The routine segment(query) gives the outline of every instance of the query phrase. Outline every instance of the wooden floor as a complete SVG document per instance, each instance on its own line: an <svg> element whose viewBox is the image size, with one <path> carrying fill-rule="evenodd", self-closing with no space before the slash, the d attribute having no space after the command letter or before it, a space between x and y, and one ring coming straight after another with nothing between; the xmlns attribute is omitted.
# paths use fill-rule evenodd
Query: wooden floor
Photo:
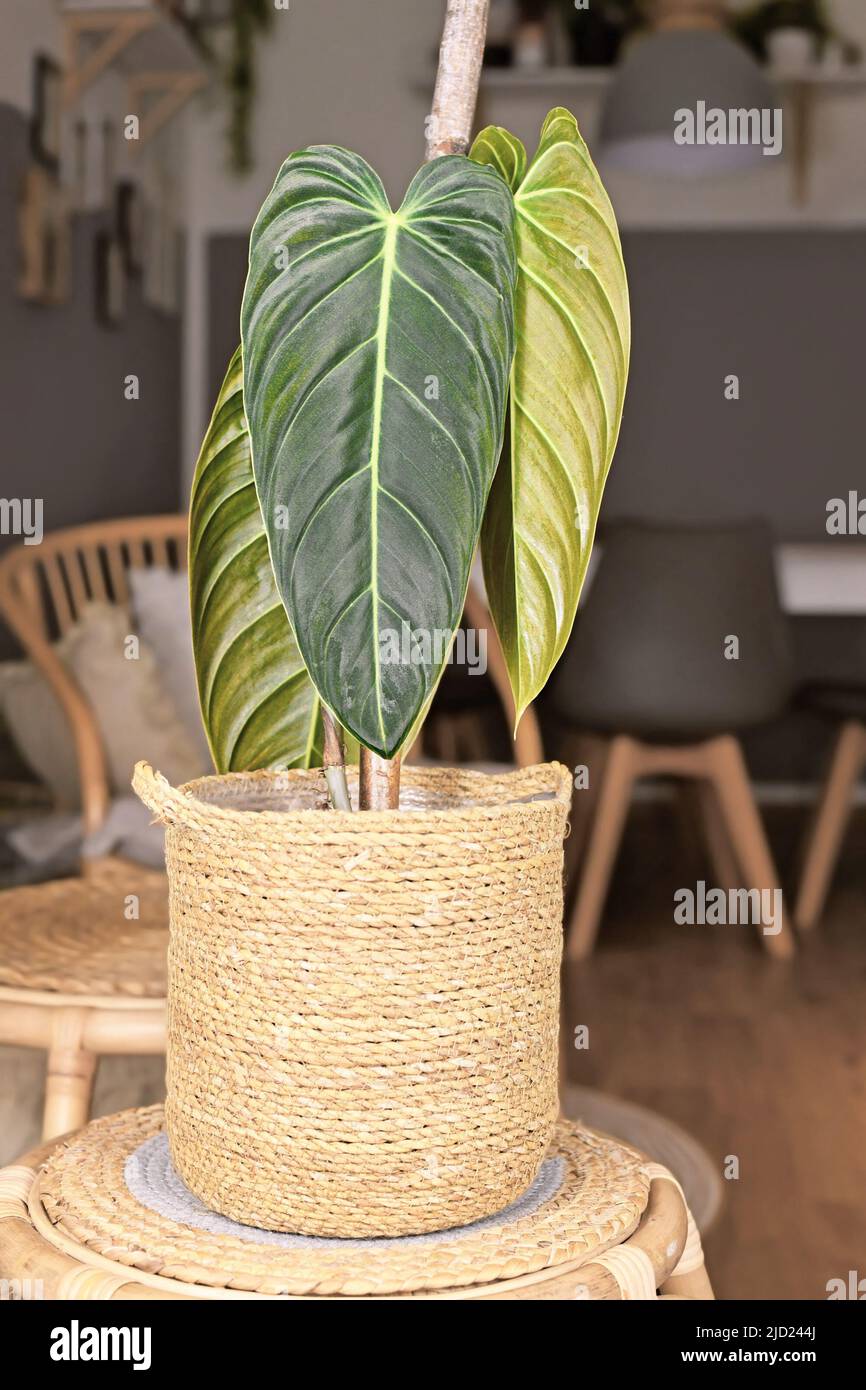
<svg viewBox="0 0 866 1390"><path fill-rule="evenodd" d="M719 1298L825 1299L827 1281L857 1270L866 1279L866 818L860 811L848 840L824 922L790 967L767 960L749 926L679 926L673 922L673 892L711 874L672 807L642 805L633 810L593 959L568 969L566 1023L569 1038L576 1024L589 1025L589 1050L569 1052L569 1078L648 1106L680 1123L702 1142L723 1175L728 1155L739 1159L739 1179L725 1182L725 1206L706 1242L708 1264ZM797 842L804 822L801 810L774 811L767 819L786 889L795 875Z"/></svg>

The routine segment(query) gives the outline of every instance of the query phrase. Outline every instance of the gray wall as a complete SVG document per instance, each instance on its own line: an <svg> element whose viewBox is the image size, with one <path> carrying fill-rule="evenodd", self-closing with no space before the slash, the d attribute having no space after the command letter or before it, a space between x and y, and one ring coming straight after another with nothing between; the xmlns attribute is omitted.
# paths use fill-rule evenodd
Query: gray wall
<svg viewBox="0 0 866 1390"><path fill-rule="evenodd" d="M118 328L101 327L94 314L94 236L109 223L107 214L90 214L73 218L73 260L70 301L51 309L26 303L16 295L17 257L16 206L21 175L29 160L27 119L19 111L0 103L0 342L3 350L0 377L0 421L2 425L2 478L0 496L44 498L44 530L107 517L175 510L179 504L180 320L143 305L137 283L130 284L127 320ZM138 374L142 391L137 403L124 400L123 381L127 373ZM12 638L0 628L0 655L9 654ZM0 548L12 543L11 537L0 537Z"/></svg>
<svg viewBox="0 0 866 1390"><path fill-rule="evenodd" d="M866 468L863 461L863 335L866 322L866 234L862 232L786 230L782 232L626 232L623 239L631 290L633 325L631 371L622 432L605 497L603 518L636 517L687 521L766 517L780 540L825 541L826 501L859 485L866 492ZM210 238L208 252L208 396L212 402L238 338L239 303L246 271L247 239L234 234ZM740 376L740 400L726 401L723 390L726 375Z"/></svg>
<svg viewBox="0 0 866 1390"><path fill-rule="evenodd" d="M228 363L240 340L240 306L247 270L248 238L233 233L209 237L207 245L207 268L206 273L207 295L207 390L208 412L212 407L222 382Z"/></svg>
<svg viewBox="0 0 866 1390"><path fill-rule="evenodd" d="M631 290L634 334L629 387L621 437L605 498L604 517L635 516L690 520L764 516L781 540L826 540L826 501L866 482L863 458L863 329L866 322L866 231L626 232L623 239ZM740 400L724 400L724 377L733 373L740 377Z"/></svg>

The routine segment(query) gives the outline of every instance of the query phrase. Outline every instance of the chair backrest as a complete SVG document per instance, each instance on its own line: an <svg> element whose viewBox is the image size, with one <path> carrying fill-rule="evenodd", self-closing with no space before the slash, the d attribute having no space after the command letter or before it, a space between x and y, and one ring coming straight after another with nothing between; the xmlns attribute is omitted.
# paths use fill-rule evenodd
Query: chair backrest
<svg viewBox="0 0 866 1390"><path fill-rule="evenodd" d="M551 701L558 716L580 727L674 741L736 731L778 715L791 693L791 666L788 627L777 596L771 530L762 522L706 526L680 526L625 522L606 527L601 544L601 559L566 652L551 685Z"/></svg>
<svg viewBox="0 0 866 1390"><path fill-rule="evenodd" d="M88 700L54 649L53 642L73 625L87 601L129 604L128 569L151 566L184 569L187 561L187 517L180 515L162 515L96 522L47 534L39 545L18 544L0 557L0 613L54 690L69 721L74 738L80 774L83 818L88 832L98 828L108 811L109 795L107 764L96 719Z"/></svg>

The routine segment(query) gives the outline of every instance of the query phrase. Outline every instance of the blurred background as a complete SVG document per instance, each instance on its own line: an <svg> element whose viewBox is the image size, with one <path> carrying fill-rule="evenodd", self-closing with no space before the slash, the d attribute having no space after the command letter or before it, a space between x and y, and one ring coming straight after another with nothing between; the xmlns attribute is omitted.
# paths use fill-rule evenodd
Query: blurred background
<svg viewBox="0 0 866 1390"><path fill-rule="evenodd" d="M574 110L617 211L632 298L633 348L624 420L602 512L598 553L571 644L535 712L528 744L578 769L569 872L565 1061L571 1108L603 1123L600 1096L634 1105L630 1137L673 1146L706 1215L708 1259L720 1296L818 1298L861 1259L865 1241L866 901L862 773L866 764L866 468L863 449L863 327L866 318L866 6L862 0L493 0L476 123L507 125L533 152L546 111L559 104ZM147 755L176 781L205 770L181 586L119 580L112 569L179 567L183 525L105 532L103 522L183 512L200 440L237 335L250 226L285 154L308 143L344 143L368 158L397 202L422 158L444 7L436 0L191 0L181 3L0 0L0 328L5 349L0 394L4 436L0 542L0 881L7 890L76 872L82 855L125 854L158 865L161 847L128 795L127 767ZM513 756L495 679L450 667L430 720L423 756L483 763ZM751 925L677 923L672 895L701 882L785 891L785 930L772 937ZM38 1135L44 1056L4 1047L0 1052L0 1128L7 1162ZM109 1058L97 1075L97 1111L158 1097L161 1058ZM708 112L762 111L753 139L676 143L671 132L683 108L707 131ZM94 792L82 719L103 747L110 811ZM119 649L130 636L150 652L132 683ZM45 545L55 533L83 526L66 550Z"/></svg>

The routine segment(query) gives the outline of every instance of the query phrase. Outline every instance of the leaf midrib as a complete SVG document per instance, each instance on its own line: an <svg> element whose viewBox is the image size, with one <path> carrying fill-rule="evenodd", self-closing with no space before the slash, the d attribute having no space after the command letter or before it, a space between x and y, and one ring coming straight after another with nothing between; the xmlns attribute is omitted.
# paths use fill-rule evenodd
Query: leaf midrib
<svg viewBox="0 0 866 1390"><path fill-rule="evenodd" d="M382 276L376 334L376 354L374 384L370 460L371 531L371 591L374 665L377 717L383 745L388 742L383 720L379 639L378 542L379 468L384 382L387 369L387 338L391 291L396 263L396 239L400 221L398 215L392 213L387 220L382 251Z"/></svg>

